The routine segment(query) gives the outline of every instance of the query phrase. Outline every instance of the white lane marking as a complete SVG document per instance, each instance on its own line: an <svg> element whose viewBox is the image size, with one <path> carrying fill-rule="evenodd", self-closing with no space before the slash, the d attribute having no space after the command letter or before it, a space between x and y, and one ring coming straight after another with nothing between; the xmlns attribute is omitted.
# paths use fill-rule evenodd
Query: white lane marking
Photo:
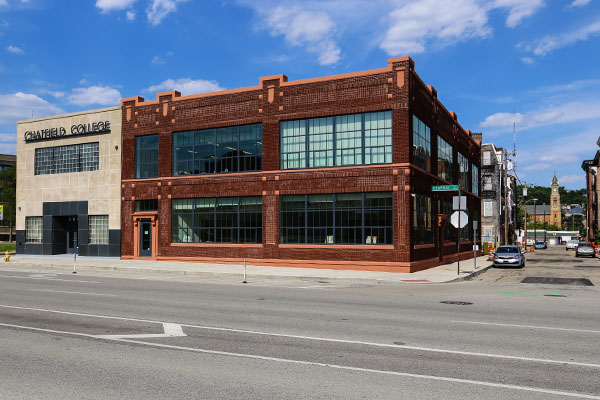
<svg viewBox="0 0 600 400"><path fill-rule="evenodd" d="M535 329L551 330L564 331L576 332L591 333L600 333L600 331L596 330L592 330L569 328L549 327L545 326L523 325L516 324L494 323L487 322L469 321L464 321L454 320L450 322L460 323L464 323L480 325L501 326L522 328Z"/></svg>
<svg viewBox="0 0 600 400"><path fill-rule="evenodd" d="M260 360L321 367L332 368L336 369L380 374L411 378L484 386L505 389L533 392L579 398L600 400L600 396L591 395L573 392L560 391L535 387L521 386L504 384L484 381L480 381L457 378L446 377L381 370L332 364L272 357L204 349L185 347L127 339L114 338L115 341L138 344L146 346L208 354ZM1 326L40 332L56 333L98 339L99 337L95 335L74 332L62 331L7 324L0 323Z"/></svg>
<svg viewBox="0 0 600 400"><path fill-rule="evenodd" d="M169 323L163 323L164 334L142 334L120 335L97 335L94 337L101 339L107 339L111 340L126 339L158 338L179 337L187 336L183 331L181 325L177 324Z"/></svg>
<svg viewBox="0 0 600 400"><path fill-rule="evenodd" d="M45 292L59 293L72 294L86 295L99 296L103 296L116 297L116 295L108 294L94 293L84 292L64 291L59 290L39 289L34 289L32 288L28 290L34 291Z"/></svg>
<svg viewBox="0 0 600 400"><path fill-rule="evenodd" d="M91 283L98 284L101 282L93 281L65 279L51 277L33 276L25 276L5 275L0 275L0 278L6 278L27 279L41 280L56 281L74 282L83 283Z"/></svg>
<svg viewBox="0 0 600 400"><path fill-rule="evenodd" d="M525 357L495 354L442 349L390 344L328 338L274 333L249 330L206 326L181 323L180 326L185 327L209 330L222 331L289 338L337 343L352 344L385 348L404 349L450 354L455 354L513 360L553 364L560 364L596 368L600 368L600 364L587 363ZM25 307L5 305L0 304L0 308L6 308L45 312L55 313L69 315L92 317L128 321L151 323L165 323L164 321L100 315L54 310Z"/></svg>

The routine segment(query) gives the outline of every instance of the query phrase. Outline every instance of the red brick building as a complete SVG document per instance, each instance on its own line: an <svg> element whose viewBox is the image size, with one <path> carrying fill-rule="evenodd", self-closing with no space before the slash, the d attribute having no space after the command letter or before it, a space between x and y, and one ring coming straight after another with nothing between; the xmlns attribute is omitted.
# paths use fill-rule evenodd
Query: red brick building
<svg viewBox="0 0 600 400"><path fill-rule="evenodd" d="M122 238L122 257L238 263L247 258L248 263L405 272L423 269L457 260L457 233L449 224L443 225L444 216L452 212L452 192L431 192L431 185L461 184L468 201L470 224L461 231L460 244L461 259L472 257L473 219L479 220L480 201L479 194L480 142L458 124L456 114L445 109L432 86L426 86L414 71L414 62L408 57L390 59L386 68L355 73L292 81L281 75L260 78L258 86L181 97L177 91L159 93L156 100L146 101L140 97L123 99Z"/></svg>

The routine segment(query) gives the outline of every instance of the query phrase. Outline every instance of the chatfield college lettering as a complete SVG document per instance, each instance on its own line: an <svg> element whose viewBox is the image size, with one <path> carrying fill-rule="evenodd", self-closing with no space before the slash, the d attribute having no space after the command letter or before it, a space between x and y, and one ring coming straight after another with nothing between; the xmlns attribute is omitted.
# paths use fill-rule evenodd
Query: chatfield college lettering
<svg viewBox="0 0 600 400"><path fill-rule="evenodd" d="M102 121L98 122L85 124L75 124L71 126L69 134L64 127L44 129L33 131L26 131L24 135L24 139L26 142L43 140L61 138L67 136L71 136L88 134L103 133L110 132L110 121Z"/></svg>

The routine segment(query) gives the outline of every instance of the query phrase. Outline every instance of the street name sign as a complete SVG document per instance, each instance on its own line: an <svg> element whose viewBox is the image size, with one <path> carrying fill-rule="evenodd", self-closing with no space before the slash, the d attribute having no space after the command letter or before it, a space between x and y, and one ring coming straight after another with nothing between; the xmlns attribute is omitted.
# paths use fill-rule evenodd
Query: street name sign
<svg viewBox="0 0 600 400"><path fill-rule="evenodd" d="M5 206L1 205L0 206L0 221L4 220L3 219L3 207Z"/></svg>
<svg viewBox="0 0 600 400"><path fill-rule="evenodd" d="M457 191L459 190L459 186L457 185L441 185L437 186L433 186L432 185L431 190L435 192L440 191Z"/></svg>
<svg viewBox="0 0 600 400"><path fill-rule="evenodd" d="M452 225L456 228L462 228L467 225L468 221L468 215L463 211L455 211L451 216L450 220ZM460 220L460 227L459 224L459 218Z"/></svg>

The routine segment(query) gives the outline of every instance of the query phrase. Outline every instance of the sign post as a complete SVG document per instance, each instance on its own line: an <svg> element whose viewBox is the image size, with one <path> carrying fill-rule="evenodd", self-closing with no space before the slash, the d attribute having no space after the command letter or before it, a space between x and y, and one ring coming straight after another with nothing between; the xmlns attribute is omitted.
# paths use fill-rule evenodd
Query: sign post
<svg viewBox="0 0 600 400"><path fill-rule="evenodd" d="M466 224L468 220L468 217L465 218L466 214L460 210L461 206L460 185L441 185L437 186L432 186L431 188L432 192L451 191L457 191L457 196L458 198L456 202L459 208L456 224L452 223L457 229L457 275L460 275L460 228ZM464 222L461 226L461 213L464 214L463 218ZM454 212L453 217L455 213Z"/></svg>

